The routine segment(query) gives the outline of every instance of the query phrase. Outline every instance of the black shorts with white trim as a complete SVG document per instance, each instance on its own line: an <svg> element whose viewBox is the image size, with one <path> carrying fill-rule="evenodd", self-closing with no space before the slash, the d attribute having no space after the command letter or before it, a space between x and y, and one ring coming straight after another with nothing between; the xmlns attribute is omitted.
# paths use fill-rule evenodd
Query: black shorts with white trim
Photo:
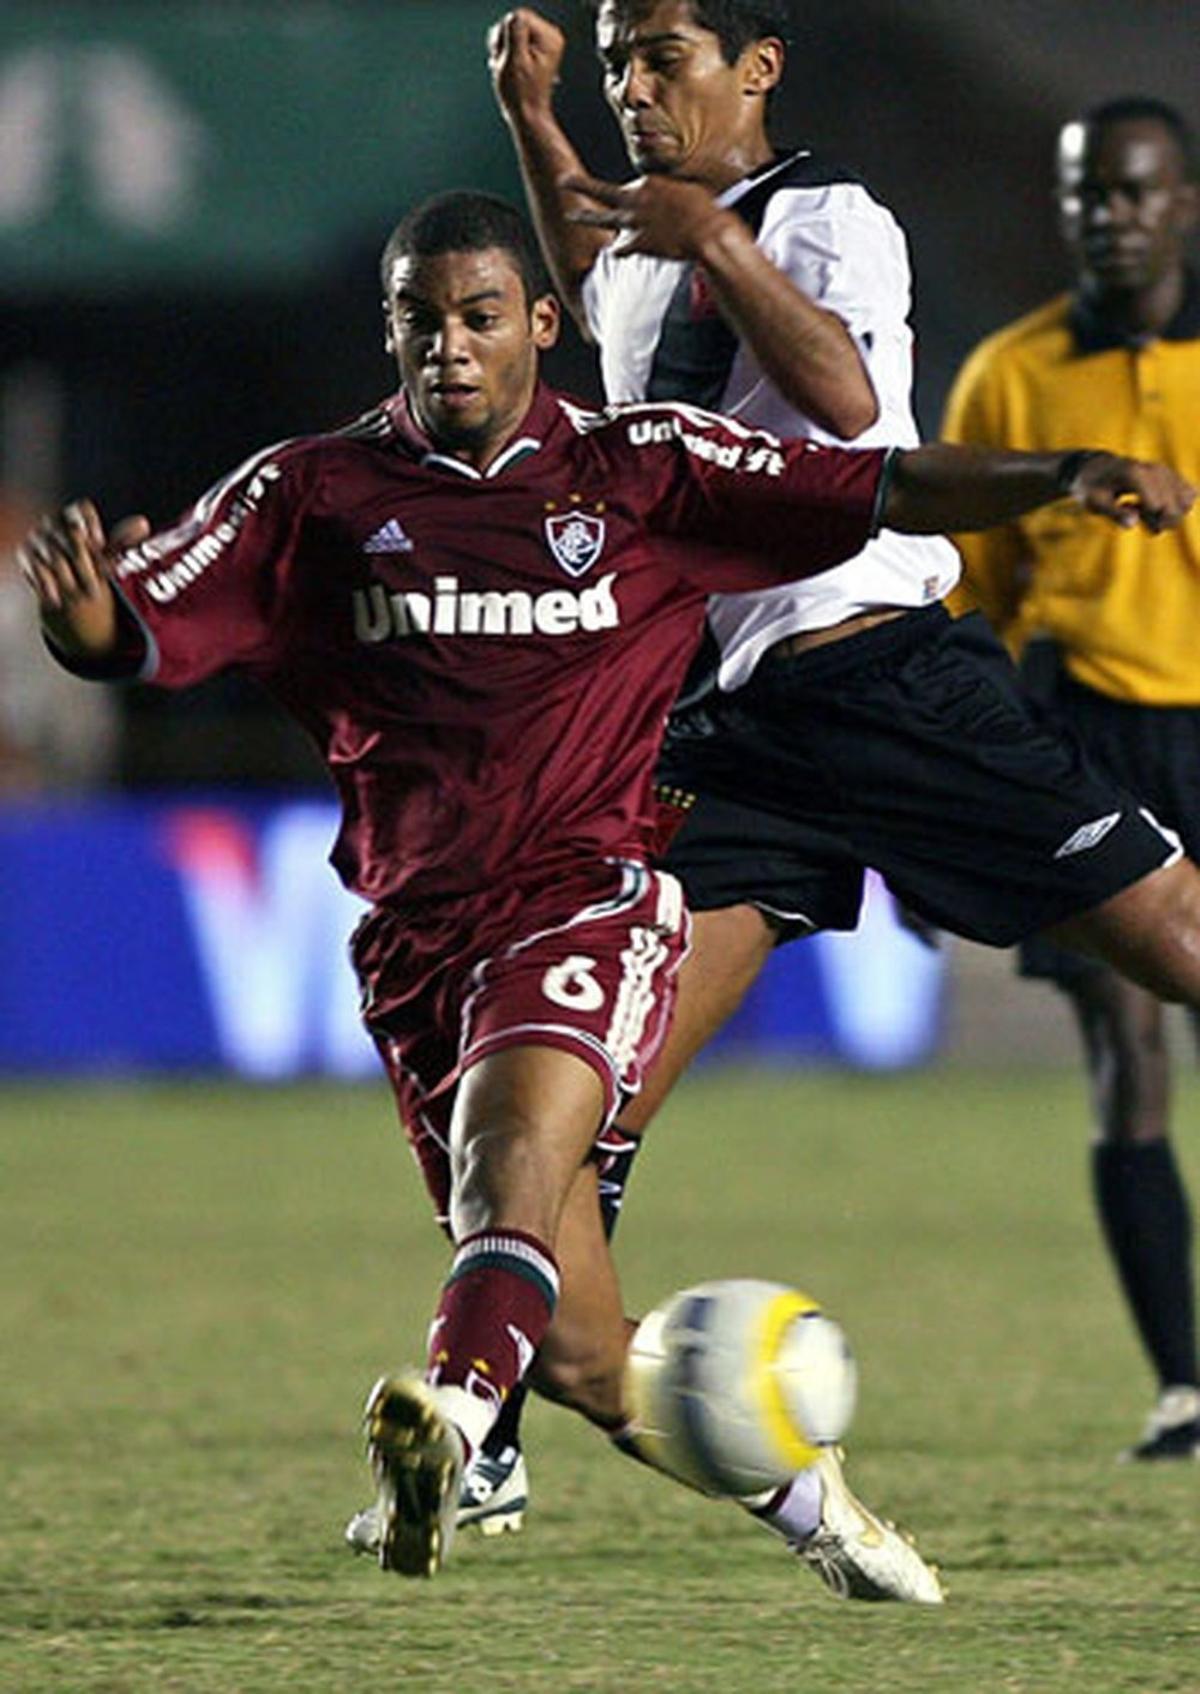
<svg viewBox="0 0 1200 1694"><path fill-rule="evenodd" d="M1136 791L1160 822L1179 835L1185 851L1193 858L1200 856L1200 705L1163 707L1116 699L1073 680L1053 643L1039 640L1030 646L1020 668L1023 684L1039 699L1065 718L1085 742L1090 755L1117 781ZM1024 976L1054 980L1067 988L1105 966L1057 945L1044 937L1034 937L1021 945L1019 969Z"/></svg>
<svg viewBox="0 0 1200 1694"><path fill-rule="evenodd" d="M852 929L858 918L866 866L881 872L894 894L929 923L977 941L1005 947L1099 903L1179 855L1178 843L1085 753L1082 742L1062 721L1027 696L1007 655L978 614L953 621L940 605L915 610L845 639L790 656L767 654L746 686L732 694L715 694L672 717L658 770L659 783L687 805L662 861L683 883L691 905L698 912L746 902L764 910L787 940L821 928Z"/></svg>

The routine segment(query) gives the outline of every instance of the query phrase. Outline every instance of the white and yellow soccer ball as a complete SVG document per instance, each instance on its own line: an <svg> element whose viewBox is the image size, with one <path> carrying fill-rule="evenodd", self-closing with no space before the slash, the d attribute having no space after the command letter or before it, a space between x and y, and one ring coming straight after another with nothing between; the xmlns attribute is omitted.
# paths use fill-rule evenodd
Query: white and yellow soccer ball
<svg viewBox="0 0 1200 1694"><path fill-rule="evenodd" d="M745 1498L779 1485L817 1460L823 1447L837 1443L850 1423L856 1401L857 1369L843 1331L810 1296L781 1284L749 1279L713 1281L675 1293L642 1319L632 1340L626 1364L626 1395L638 1446L655 1467L704 1493Z"/></svg>

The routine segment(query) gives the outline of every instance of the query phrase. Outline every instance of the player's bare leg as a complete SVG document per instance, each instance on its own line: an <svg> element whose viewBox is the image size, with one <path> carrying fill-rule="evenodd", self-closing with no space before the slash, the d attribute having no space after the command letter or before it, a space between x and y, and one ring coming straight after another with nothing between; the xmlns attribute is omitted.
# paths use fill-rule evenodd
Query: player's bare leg
<svg viewBox="0 0 1200 1694"><path fill-rule="evenodd" d="M642 1134L691 1060L733 1015L773 950L775 934L757 909L745 904L726 909L692 913L691 951L677 978L677 999L670 1032L640 1091L622 1110L618 1126L631 1139L625 1175ZM523 1508L527 1487L519 1433L523 1399L520 1390L505 1407L486 1442L479 1461L479 1476L466 1479L460 1523L478 1521L485 1530L500 1523L518 1498ZM603 1197L606 1232L611 1238L621 1201L620 1192ZM476 1487L482 1498L471 1496Z"/></svg>
<svg viewBox="0 0 1200 1694"><path fill-rule="evenodd" d="M1161 1000L1200 1007L1200 868L1186 858L1145 875L1103 903L1046 931L1049 937L1063 945L1099 958Z"/></svg>
<svg viewBox="0 0 1200 1694"><path fill-rule="evenodd" d="M555 1047L509 1046L478 1061L466 1072L458 1089L451 1126L453 1182L450 1217L454 1240L483 1228L525 1229L553 1242L564 1206L604 1117L604 1090L596 1070L576 1054Z"/></svg>
<svg viewBox="0 0 1200 1694"><path fill-rule="evenodd" d="M527 1378L542 1396L577 1411L607 1433L616 1434L626 1423L622 1402L623 1369L628 1337L634 1326L625 1319L622 1298L600 1214L596 1166L589 1161L577 1171L559 1218L555 1247L560 1276L560 1293L553 1322ZM353 1550L378 1555L381 1517L374 1505L357 1514L347 1527L346 1538ZM486 1534L489 1523L511 1528L511 1515L505 1512L477 1519ZM460 1504L458 1527L470 1520ZM464 1487L464 1499L469 1498L470 1474Z"/></svg>
<svg viewBox="0 0 1200 1694"><path fill-rule="evenodd" d="M528 1046L503 1049L476 1062L459 1085L450 1131L452 1181L450 1215L456 1252L432 1326L425 1375L382 1378L371 1393L366 1410L368 1450L378 1490L374 1513L380 1566L407 1575L432 1576L445 1560L454 1532L462 1471L484 1439L505 1397L526 1372L549 1327L560 1285L555 1246L562 1209L603 1118L604 1092L599 1076L582 1058L556 1048Z"/></svg>
<svg viewBox="0 0 1200 1694"><path fill-rule="evenodd" d="M556 1245L562 1279L561 1299L529 1379L538 1393L575 1410L609 1434L621 1452L642 1459L624 1401L624 1359L635 1325L624 1317L622 1299L600 1214L595 1169L591 1165L580 1171L562 1214ZM895 1600L937 1605L943 1599L939 1578L908 1539L857 1499L845 1481L840 1454L829 1450L820 1461L784 1487L740 1504L781 1539L838 1597L877 1601Z"/></svg>
<svg viewBox="0 0 1200 1694"><path fill-rule="evenodd" d="M609 1434L619 1431L627 1423L622 1390L625 1355L635 1324L625 1318L624 1305L608 1241L601 1220L596 1167L590 1163L579 1169L561 1215L556 1245L561 1277L560 1299L529 1379L540 1396L575 1410Z"/></svg>
<svg viewBox="0 0 1200 1694"><path fill-rule="evenodd" d="M1170 1086L1162 1003L1149 992L1107 968L1098 965L1068 991L1083 1036L1097 1138L1109 1144L1148 1144L1162 1139L1167 1134Z"/></svg>
<svg viewBox="0 0 1200 1694"><path fill-rule="evenodd" d="M1200 1374L1197 1370L1190 1208L1168 1137L1169 1065L1162 1005L1154 996L1108 969L1098 967L1070 983L1067 989L1084 1035L1097 1135L1093 1150L1094 1191L1103 1229L1139 1334L1158 1378L1159 1396L1142 1438L1121 1457L1138 1460L1191 1459L1200 1451Z"/></svg>

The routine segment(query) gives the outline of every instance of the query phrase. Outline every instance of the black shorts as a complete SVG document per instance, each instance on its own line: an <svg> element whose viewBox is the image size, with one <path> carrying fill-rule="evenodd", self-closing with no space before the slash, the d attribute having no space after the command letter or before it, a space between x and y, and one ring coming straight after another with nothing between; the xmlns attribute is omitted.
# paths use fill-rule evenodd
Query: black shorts
<svg viewBox="0 0 1200 1694"><path fill-rule="evenodd" d="M932 924L985 943L1004 947L1102 901L1177 856L1177 846L1121 787L1091 762L1072 733L1025 696L1009 658L978 613L957 621L933 605L796 657L765 656L747 685L732 694L714 694L672 718L658 769L660 789L688 808L663 857L698 911L750 902L771 917L785 939L823 928L851 929L858 920L865 866L880 871L897 897Z"/></svg>
<svg viewBox="0 0 1200 1694"><path fill-rule="evenodd" d="M1075 681L1060 664L1056 647L1046 640L1032 644L1021 667L1022 680L1038 700L1050 706L1071 725L1085 743L1091 756L1117 781L1134 790L1157 819L1180 837L1185 851L1194 859L1200 854L1200 707L1160 707L1113 699ZM1035 937L1021 945L1020 974L1054 980L1068 988L1104 965L1074 953L1043 937Z"/></svg>

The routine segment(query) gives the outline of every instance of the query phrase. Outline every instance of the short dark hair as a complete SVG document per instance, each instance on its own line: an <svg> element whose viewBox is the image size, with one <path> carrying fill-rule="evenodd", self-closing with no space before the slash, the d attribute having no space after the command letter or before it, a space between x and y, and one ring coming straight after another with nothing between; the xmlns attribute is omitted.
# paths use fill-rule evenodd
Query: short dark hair
<svg viewBox="0 0 1200 1694"><path fill-rule="evenodd" d="M550 282L533 231L524 215L509 202L490 194L460 189L435 196L410 211L390 235L381 255L380 270L385 299L390 299L392 267L399 258L428 258L448 252L475 252L497 247L508 254L521 277L528 304L551 291Z"/></svg>
<svg viewBox="0 0 1200 1694"><path fill-rule="evenodd" d="M791 12L789 0L689 0L693 19L697 25L714 33L718 38L724 60L732 66L749 44L767 37L777 37L789 46L791 39ZM615 0L622 9L635 15L650 8L655 0ZM587 10L594 15L599 9L600 0L584 0Z"/></svg>
<svg viewBox="0 0 1200 1694"><path fill-rule="evenodd" d="M1088 131L1106 130L1117 124L1131 122L1155 122L1170 134L1178 147L1185 175L1191 181L1198 176L1198 162L1195 136L1189 124L1175 107L1157 98L1146 96L1125 96L1105 101L1090 108L1082 114L1081 121Z"/></svg>

